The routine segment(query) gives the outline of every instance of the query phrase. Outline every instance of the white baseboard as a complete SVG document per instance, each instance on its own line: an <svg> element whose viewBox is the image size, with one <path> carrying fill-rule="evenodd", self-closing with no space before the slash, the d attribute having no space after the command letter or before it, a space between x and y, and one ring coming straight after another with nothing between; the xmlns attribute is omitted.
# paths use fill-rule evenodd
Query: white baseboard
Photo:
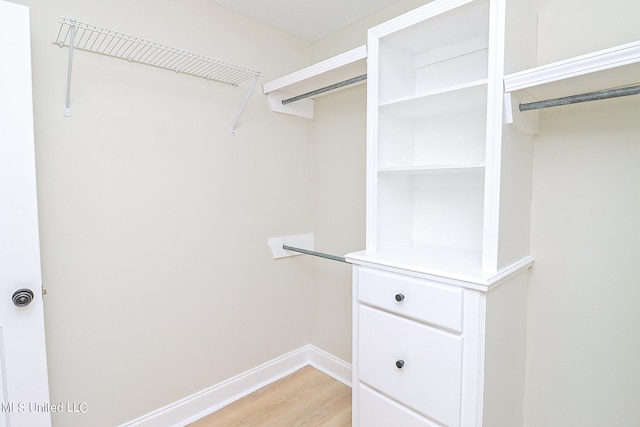
<svg viewBox="0 0 640 427"><path fill-rule="evenodd" d="M182 427L203 417L245 396L260 388L288 375L305 366L310 365L339 381L351 387L351 365L332 355L312 345L307 345L263 364L257 367L215 385L121 425L118 427Z"/></svg>
<svg viewBox="0 0 640 427"><path fill-rule="evenodd" d="M325 351L311 345L308 345L308 364L350 387L352 384L352 368L350 364Z"/></svg>

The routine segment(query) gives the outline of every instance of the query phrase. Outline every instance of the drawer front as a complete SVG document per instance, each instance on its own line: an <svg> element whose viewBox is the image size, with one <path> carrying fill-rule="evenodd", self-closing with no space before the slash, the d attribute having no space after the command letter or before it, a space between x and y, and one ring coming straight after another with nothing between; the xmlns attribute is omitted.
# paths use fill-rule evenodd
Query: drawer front
<svg viewBox="0 0 640 427"><path fill-rule="evenodd" d="M360 301L397 313L453 330L458 332L462 332L462 304L463 290L459 288L443 285L425 280L411 278L391 273L382 272L366 268L360 268L358 274L358 297Z"/></svg>
<svg viewBox="0 0 640 427"><path fill-rule="evenodd" d="M413 427L440 427L410 410L385 397L365 386L361 385L359 387L358 407L359 427L388 427L392 426Z"/></svg>
<svg viewBox="0 0 640 427"><path fill-rule="evenodd" d="M382 311L367 306L359 305L358 361L360 381L399 401L427 417L451 427L458 427L460 423L462 368L462 341L461 337Z"/></svg>

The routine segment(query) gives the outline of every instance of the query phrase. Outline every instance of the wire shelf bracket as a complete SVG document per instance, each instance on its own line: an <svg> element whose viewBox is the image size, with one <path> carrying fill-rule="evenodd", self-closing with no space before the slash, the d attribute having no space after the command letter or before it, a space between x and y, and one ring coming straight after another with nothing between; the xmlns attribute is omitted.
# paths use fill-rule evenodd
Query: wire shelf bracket
<svg viewBox="0 0 640 427"><path fill-rule="evenodd" d="M69 47L67 86L64 115L69 118L71 114L70 104L73 55L76 49L82 50L122 59L132 62L148 65L234 86L238 86L243 82L254 79L238 115L232 125L231 135L235 134L235 129L259 78L263 73L251 69L224 62L192 52L147 40L102 27L77 21L71 18L60 17L57 37L54 43L61 47Z"/></svg>

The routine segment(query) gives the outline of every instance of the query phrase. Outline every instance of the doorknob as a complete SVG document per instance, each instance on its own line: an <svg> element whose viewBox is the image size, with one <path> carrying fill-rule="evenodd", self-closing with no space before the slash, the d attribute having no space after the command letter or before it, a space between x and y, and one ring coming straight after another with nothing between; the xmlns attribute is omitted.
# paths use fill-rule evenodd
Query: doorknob
<svg viewBox="0 0 640 427"><path fill-rule="evenodd" d="M12 299L14 304L18 307L24 307L28 305L32 302L34 295L33 291L29 289L24 288L18 290L13 293Z"/></svg>

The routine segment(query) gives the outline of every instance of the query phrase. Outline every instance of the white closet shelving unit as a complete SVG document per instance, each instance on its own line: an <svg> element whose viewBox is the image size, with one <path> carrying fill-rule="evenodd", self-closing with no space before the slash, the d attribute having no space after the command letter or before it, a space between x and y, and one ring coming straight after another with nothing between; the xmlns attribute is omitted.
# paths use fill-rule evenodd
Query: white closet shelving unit
<svg viewBox="0 0 640 427"><path fill-rule="evenodd" d="M438 1L370 30L369 46L368 141L369 146L367 248L368 255L405 267L409 265L420 273L452 274L473 281L475 276L480 281L518 262L528 263L528 240L523 237L528 226L528 213L521 209L508 215L500 209L502 203L527 203L528 191L509 187L508 179L516 185L526 180L527 171L520 173L502 168L512 157L525 156L526 148L512 153L503 140L502 117L503 79L505 68L533 64L535 52L525 54L510 46L509 53L519 58L504 60L506 41L495 41L504 35L504 5L487 0L459 1Z"/></svg>
<svg viewBox="0 0 640 427"><path fill-rule="evenodd" d="M313 98L354 84L363 83L366 79L366 63L367 51L366 46L363 45L300 70L263 84L263 92L268 95L269 103L272 111L310 118L313 118Z"/></svg>
<svg viewBox="0 0 640 427"><path fill-rule="evenodd" d="M61 47L69 47L69 57L67 87L67 95L65 105L65 116L71 116L70 102L71 75L73 56L73 51L77 49L156 67L213 81L237 86L246 81L253 79L253 83L237 117L232 126L233 133L250 95L258 79L263 74L258 71L224 62L199 54L130 35L117 31L99 26L78 21L72 18L60 17L58 32L54 43Z"/></svg>
<svg viewBox="0 0 640 427"><path fill-rule="evenodd" d="M533 261L528 252L533 135L503 126L504 74L535 66L536 13L533 0L437 0L368 30L367 153L367 249L345 256L354 266L353 426L381 426L518 427L522 413L525 345L527 272Z"/></svg>

